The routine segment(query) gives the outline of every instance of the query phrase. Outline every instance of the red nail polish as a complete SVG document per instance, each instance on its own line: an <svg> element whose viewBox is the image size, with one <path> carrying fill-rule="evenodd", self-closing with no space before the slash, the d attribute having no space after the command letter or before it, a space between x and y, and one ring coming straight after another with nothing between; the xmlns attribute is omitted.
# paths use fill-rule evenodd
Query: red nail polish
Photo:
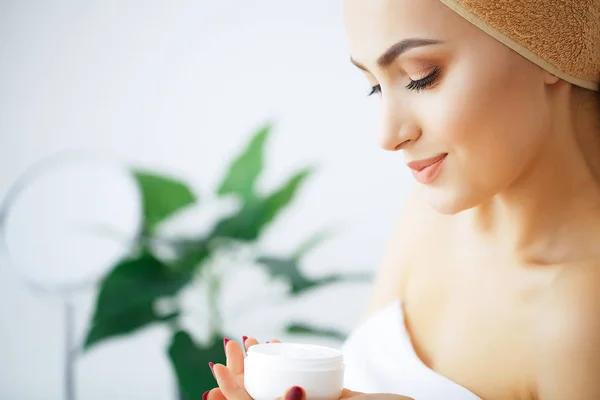
<svg viewBox="0 0 600 400"><path fill-rule="evenodd" d="M246 345L245 344L245 343L248 338L247 336L242 336L242 344Z"/></svg>
<svg viewBox="0 0 600 400"><path fill-rule="evenodd" d="M210 391L206 391L202 396L202 400L207 400L209 392Z"/></svg>
<svg viewBox="0 0 600 400"><path fill-rule="evenodd" d="M303 389L297 386L290 388L285 397L285 400L301 400L303 395Z"/></svg>
<svg viewBox="0 0 600 400"><path fill-rule="evenodd" d="M224 348L226 349L226 346L229 341L229 340L228 338L224 338L223 341Z"/></svg>
<svg viewBox="0 0 600 400"><path fill-rule="evenodd" d="M214 376L214 364L213 362L209 362L208 364L211 370L211 371L213 374Z"/></svg>

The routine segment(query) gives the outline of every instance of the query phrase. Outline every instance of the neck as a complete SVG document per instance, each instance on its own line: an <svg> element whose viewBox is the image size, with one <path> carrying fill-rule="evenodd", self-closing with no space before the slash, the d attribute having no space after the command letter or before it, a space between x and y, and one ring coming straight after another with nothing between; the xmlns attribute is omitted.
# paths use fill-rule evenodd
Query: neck
<svg viewBox="0 0 600 400"><path fill-rule="evenodd" d="M471 214L478 229L485 235L489 235L522 262L530 264L558 264L589 256L589 239L599 234L600 208L600 133L597 113L588 107L573 108L556 106L555 120L543 147L524 173L506 189L483 204L471 210Z"/></svg>

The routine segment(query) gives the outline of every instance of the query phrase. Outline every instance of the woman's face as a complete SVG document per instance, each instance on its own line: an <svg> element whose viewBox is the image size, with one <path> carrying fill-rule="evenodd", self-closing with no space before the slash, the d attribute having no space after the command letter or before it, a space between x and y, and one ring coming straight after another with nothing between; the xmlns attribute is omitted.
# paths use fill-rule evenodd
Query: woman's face
<svg viewBox="0 0 600 400"><path fill-rule="evenodd" d="M552 123L547 89L553 77L460 17L437 0L345 0L345 18L352 61L363 71L375 95L381 98L381 146L388 150L403 150L405 162L425 160L421 165L412 165L416 179L424 186L429 203L441 213L454 213L478 205L511 185L522 176L541 148Z"/></svg>

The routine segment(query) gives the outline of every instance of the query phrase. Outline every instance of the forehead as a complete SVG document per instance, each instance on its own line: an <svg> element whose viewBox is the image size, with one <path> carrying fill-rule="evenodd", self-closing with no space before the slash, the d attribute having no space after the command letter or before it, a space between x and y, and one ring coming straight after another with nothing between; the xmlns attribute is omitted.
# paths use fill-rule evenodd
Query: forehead
<svg viewBox="0 0 600 400"><path fill-rule="evenodd" d="M408 38L423 38L449 41L469 30L468 23L444 5L438 0L344 0L344 18L351 56L359 62L370 63L389 47L399 41Z"/></svg>

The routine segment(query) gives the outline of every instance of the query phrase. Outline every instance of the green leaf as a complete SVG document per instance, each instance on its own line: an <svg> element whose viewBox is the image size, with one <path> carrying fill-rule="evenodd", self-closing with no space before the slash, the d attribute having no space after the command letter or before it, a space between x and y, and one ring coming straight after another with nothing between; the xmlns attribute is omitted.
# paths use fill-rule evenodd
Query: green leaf
<svg viewBox="0 0 600 400"><path fill-rule="evenodd" d="M328 231L323 231L316 234L310 237L304 242L300 245L296 251L293 256L296 259L300 259L302 258L313 249L323 242L325 240L332 235L332 230L326 230Z"/></svg>
<svg viewBox="0 0 600 400"><path fill-rule="evenodd" d="M101 284L94 319L101 319L106 316L153 301L161 297L167 297L175 295L181 288L191 280L191 275L179 271L165 264L149 253L144 253L137 258L125 260L114 267L112 271L104 278Z"/></svg>
<svg viewBox="0 0 600 400"><path fill-rule="evenodd" d="M312 280L312 286L315 287L325 286L338 283L359 282L369 282L372 278L372 274L368 273L346 273L342 274L336 273L338 274L332 274L316 279Z"/></svg>
<svg viewBox="0 0 600 400"><path fill-rule="evenodd" d="M312 169L306 168L295 174L279 189L265 198L262 208L263 212L260 217L260 225L264 226L271 222L281 210L285 208L294 198L298 190L304 182L310 175L312 173Z"/></svg>
<svg viewBox="0 0 600 400"><path fill-rule="evenodd" d="M213 231L213 235L217 236L249 241L257 239L262 231L293 199L297 191L305 180L310 174L311 170L305 169L295 174L284 184L277 190L264 198L253 200L244 204L238 213L232 216L226 218L218 222Z"/></svg>
<svg viewBox="0 0 600 400"><path fill-rule="evenodd" d="M295 295L299 295L309 290L332 284L344 282L366 282L370 279L371 275L366 273L342 274L331 274L320 278L314 279L306 277L301 271L299 266L299 262L297 258L286 258L267 256L262 256L257 258L257 262L265 266L270 276L277 278L282 278L290 284L290 294Z"/></svg>
<svg viewBox="0 0 600 400"><path fill-rule="evenodd" d="M157 225L176 212L196 202L197 200L196 195L181 181L139 170L134 170L133 173L140 191L142 199L143 217L143 227L145 233L152 233Z"/></svg>
<svg viewBox="0 0 600 400"><path fill-rule="evenodd" d="M249 203L244 205L237 214L225 218L219 221L214 228L213 232L213 236L230 238L248 241L252 241L258 238L263 227L260 224L261 214L264 212L262 203Z"/></svg>
<svg viewBox="0 0 600 400"><path fill-rule="evenodd" d="M87 336L85 343L85 349L105 339L141 328L152 322L158 322L152 310L153 302L159 298L173 296L185 285L191 280L191 275L180 271L166 265L149 253L144 253L136 259L129 259L117 264L101 283L91 324L91 329ZM124 317L130 319L127 323L123 322Z"/></svg>
<svg viewBox="0 0 600 400"><path fill-rule="evenodd" d="M282 278L290 284L290 290L291 294L298 294L313 287L313 281L305 277L300 271L297 259L293 258L280 258L265 256L261 256L256 261L265 266L270 276L274 278Z"/></svg>
<svg viewBox="0 0 600 400"><path fill-rule="evenodd" d="M270 132L272 128L272 124L267 124L254 134L252 139L238 157L232 162L226 175L217 192L220 196L234 194L239 196L245 201L250 201L256 197L255 185L263 168L265 144Z"/></svg>
<svg viewBox="0 0 600 400"><path fill-rule="evenodd" d="M326 337L335 339L340 341L344 341L348 335L334 329L319 328L305 324L293 323L287 326L286 330L288 334L299 335L306 335Z"/></svg>
<svg viewBox="0 0 600 400"><path fill-rule="evenodd" d="M168 351L169 357L175 371L179 387L186 400L201 400L203 393L217 386L216 382L208 365L209 362L220 363L225 364L225 358L222 339L213 339L210 344L203 347L196 343L186 331L179 331L173 335Z"/></svg>
<svg viewBox="0 0 600 400"><path fill-rule="evenodd" d="M84 347L85 351L99 342L128 334L137 331L154 323L169 321L178 316L178 313L173 313L166 316L160 316L155 313L152 303L146 303L118 312L99 320L92 321L89 331L85 340Z"/></svg>
<svg viewBox="0 0 600 400"><path fill-rule="evenodd" d="M208 246L210 239L203 238L198 240L182 240L177 243L175 243L173 247L177 255L174 264L182 273L192 275L196 274L201 267L203 262L210 256L210 250Z"/></svg>

